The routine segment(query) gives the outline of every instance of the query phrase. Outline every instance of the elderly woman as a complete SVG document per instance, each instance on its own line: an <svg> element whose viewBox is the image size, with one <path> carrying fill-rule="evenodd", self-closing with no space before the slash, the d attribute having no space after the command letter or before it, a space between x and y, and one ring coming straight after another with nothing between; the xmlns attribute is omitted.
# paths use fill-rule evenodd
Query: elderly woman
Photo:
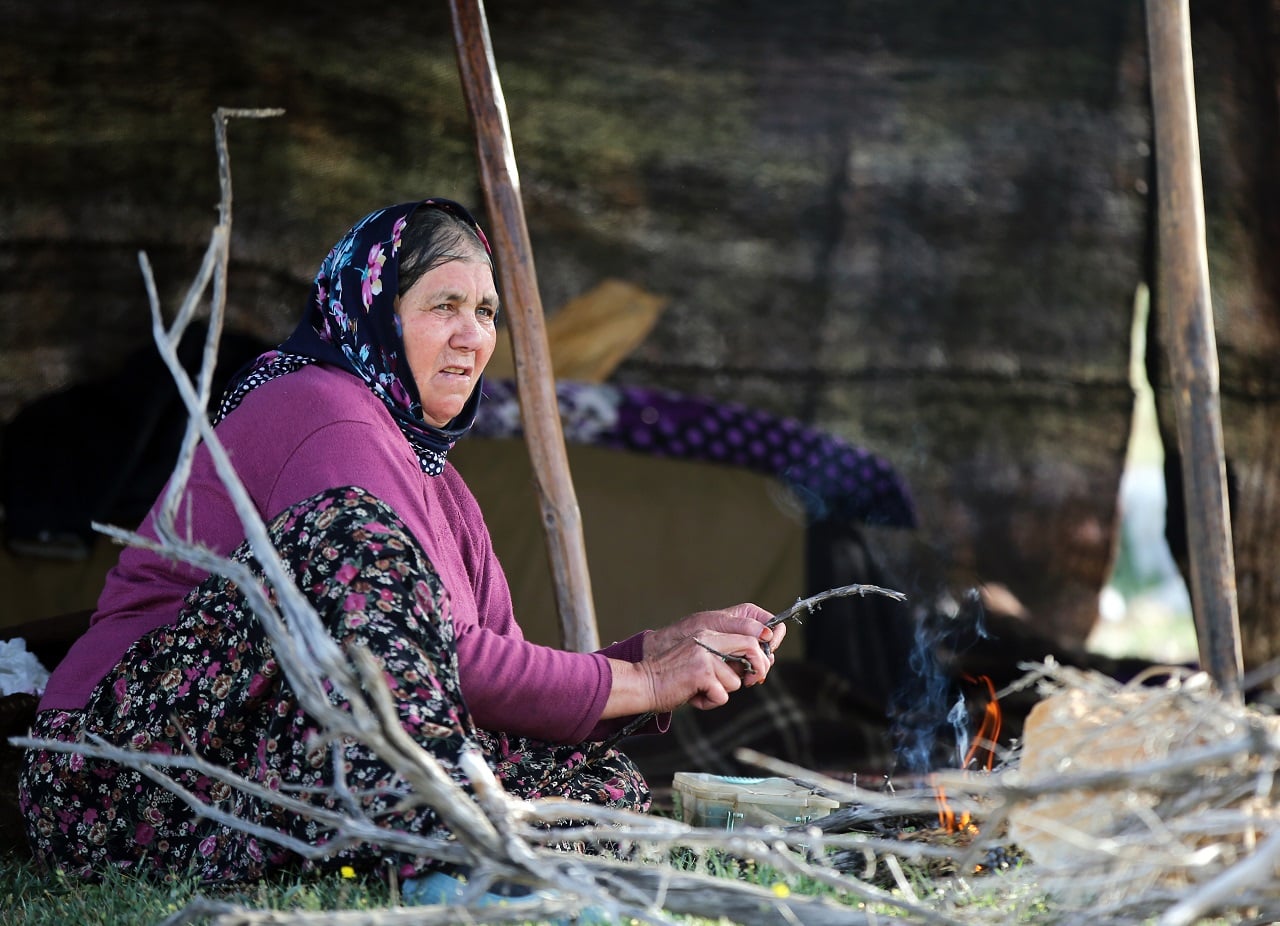
<svg viewBox="0 0 1280 926"><path fill-rule="evenodd" d="M499 301L487 241L468 211L452 201L433 199L384 208L365 217L333 248L319 270L303 320L281 347L262 356L228 391L217 414L217 430L286 564L337 641L365 645L384 666L404 727L465 785L455 760L465 742L479 743L504 787L523 797L559 796L640 810L648 808L648 786L628 758L600 743L637 715L668 712L681 704L714 708L745 684L763 683L785 628L767 629L768 612L750 604L691 615L661 630L646 631L591 654L565 652L524 641L480 509L446 454L474 422L481 399L481 374L495 347ZM33 733L42 738L74 740L89 734L137 750L170 752L192 744L205 758L273 789L302 789L324 804L333 774L328 756L308 749L315 727L275 663L268 638L233 583L143 549L129 547L109 575L90 628L50 678ZM247 880L300 863L296 855L254 834L202 817L169 791L132 769L78 755L35 749L26 758L19 788L34 851L48 863L85 876L108 865L193 874L208 882ZM183 502L180 528L214 551L252 564L241 524L207 454L200 449ZM384 825L426 833L442 827L431 810L394 811L398 781L385 764L361 746L346 752L346 785ZM322 826L192 772L171 773L196 797L246 820L316 844L327 838ZM335 853L324 864L372 869L384 861L376 847L355 847ZM398 857L402 878L429 871L431 862ZM742 672L707 648L749 659ZM154 508L140 531L154 537Z"/></svg>

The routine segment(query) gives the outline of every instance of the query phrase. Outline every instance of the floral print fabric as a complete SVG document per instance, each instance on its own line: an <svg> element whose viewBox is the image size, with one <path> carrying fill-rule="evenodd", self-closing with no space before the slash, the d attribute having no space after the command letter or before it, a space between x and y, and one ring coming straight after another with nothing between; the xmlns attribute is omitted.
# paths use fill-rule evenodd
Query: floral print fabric
<svg viewBox="0 0 1280 926"><path fill-rule="evenodd" d="M331 634L343 645L362 644L381 662L404 729L466 787L456 759L467 742L479 744L504 787L520 798L556 796L636 810L648 809L649 791L637 768L621 752L589 748L593 744L557 745L474 728L460 688L448 593L403 523L382 502L354 487L326 491L283 512L269 527L273 542ZM334 810L332 750L311 748L318 725L301 707L275 659L269 639L234 583L214 574L189 595L178 621L142 637L96 689L84 711L43 711L37 719L34 736L71 742L91 735L139 752L177 753L188 749L245 779ZM375 844L346 847L313 864L266 838L197 814L181 797L132 768L82 755L35 748L27 752L18 790L32 848L45 863L85 877L108 865L194 875L206 883L253 880L280 869L305 867L379 869L389 860L405 878L433 868L431 860L385 854ZM443 833L438 815L428 807L396 810L407 784L366 747L349 741L342 748L346 789L358 798L362 811L383 826L424 834ZM332 835L321 823L193 770L169 769L163 773L201 802L248 823L320 846ZM257 569L245 544L234 556ZM346 703L330 690L334 705Z"/></svg>

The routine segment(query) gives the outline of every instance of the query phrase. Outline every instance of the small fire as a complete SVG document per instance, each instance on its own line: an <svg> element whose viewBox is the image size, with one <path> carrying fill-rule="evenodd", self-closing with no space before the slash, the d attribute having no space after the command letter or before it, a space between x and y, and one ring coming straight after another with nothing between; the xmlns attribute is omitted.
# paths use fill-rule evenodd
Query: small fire
<svg viewBox="0 0 1280 926"><path fill-rule="evenodd" d="M965 676L966 680L975 683L984 683L988 691L988 698L978 730L964 758L962 768L971 769L980 752L985 751L985 758L981 766L988 772L992 771L995 763L997 745L1002 723L1002 718L993 682L989 677L984 675L976 678Z"/></svg>
<svg viewBox="0 0 1280 926"><path fill-rule="evenodd" d="M995 763L997 745L1002 723L1002 719L993 682L988 676L971 677L965 676L966 681L985 684L989 696L977 731L963 758L962 769L981 768L988 772L992 771ZM939 826L948 833L978 834L978 828L967 811L956 814L949 804L944 787L934 784L935 794L938 805Z"/></svg>
<svg viewBox="0 0 1280 926"><path fill-rule="evenodd" d="M964 810L958 817L949 805L944 788L940 785L935 785L935 793L938 804L938 813L939 825L946 833L962 833L975 836L978 832L978 827L973 822L970 813Z"/></svg>

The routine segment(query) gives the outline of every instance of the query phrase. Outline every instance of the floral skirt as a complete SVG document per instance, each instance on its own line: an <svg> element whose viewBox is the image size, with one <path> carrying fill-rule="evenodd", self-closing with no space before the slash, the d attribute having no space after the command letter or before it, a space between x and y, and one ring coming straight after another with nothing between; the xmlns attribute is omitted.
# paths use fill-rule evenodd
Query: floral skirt
<svg viewBox="0 0 1280 926"><path fill-rule="evenodd" d="M382 663L403 727L465 787L456 759L466 743L479 745L505 789L524 799L555 796L634 810L648 809L650 792L636 766L623 754L594 744L560 745L474 728L461 693L448 594L417 543L387 506L357 488L324 491L278 516L269 527L274 545L331 634L343 645L362 644ZM139 639L97 687L84 710L40 712L32 735L67 742L91 736L140 752L177 753L187 750L250 781L335 810L333 750L313 747L318 725L302 708L275 658L269 638L235 584L214 574L189 595L177 620ZM345 847L314 863L267 837L266 830L319 846L333 834L317 821L194 770L166 769L166 780L242 827L199 814L174 791L133 768L73 753L28 749L18 788L33 851L46 864L86 878L108 865L199 877L204 882L247 881L284 869L352 867L369 871L391 863L404 878L438 867L431 860L384 852L372 844ZM426 835L446 834L437 814L427 806L397 809L408 785L362 743L342 743L344 789L378 825ZM245 544L233 555L261 575ZM346 703L330 689L332 704Z"/></svg>

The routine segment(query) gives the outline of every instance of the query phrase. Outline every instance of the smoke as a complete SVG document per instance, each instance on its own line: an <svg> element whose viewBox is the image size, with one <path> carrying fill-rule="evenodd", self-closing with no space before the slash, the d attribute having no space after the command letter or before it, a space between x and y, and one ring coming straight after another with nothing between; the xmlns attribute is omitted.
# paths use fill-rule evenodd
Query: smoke
<svg viewBox="0 0 1280 926"><path fill-rule="evenodd" d="M970 737L970 719L965 698L938 657L940 651L958 652L987 636L980 594L976 588L965 592L963 604L948 594L939 595L932 610L917 610L906 679L890 701L891 735L897 767L908 774L925 774L939 767L959 766L968 750Z"/></svg>
<svg viewBox="0 0 1280 926"><path fill-rule="evenodd" d="M960 692L955 703L949 711L946 718L954 733L955 739L955 752L959 765L968 751L970 738L969 731L969 718L964 693Z"/></svg>

